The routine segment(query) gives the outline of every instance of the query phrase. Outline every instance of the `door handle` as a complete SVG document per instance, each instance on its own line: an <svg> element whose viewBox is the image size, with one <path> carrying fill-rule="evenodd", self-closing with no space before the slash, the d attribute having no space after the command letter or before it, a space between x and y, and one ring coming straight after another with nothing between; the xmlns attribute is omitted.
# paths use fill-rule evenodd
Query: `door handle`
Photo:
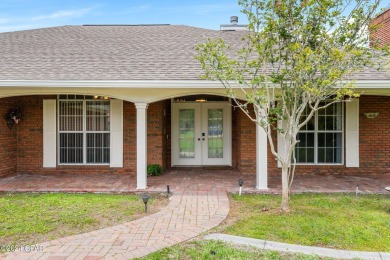
<svg viewBox="0 0 390 260"><path fill-rule="evenodd" d="M202 138L203 142L205 139L206 138Z"/></svg>
<svg viewBox="0 0 390 260"><path fill-rule="evenodd" d="M200 141L200 138L198 138L198 141Z"/></svg>

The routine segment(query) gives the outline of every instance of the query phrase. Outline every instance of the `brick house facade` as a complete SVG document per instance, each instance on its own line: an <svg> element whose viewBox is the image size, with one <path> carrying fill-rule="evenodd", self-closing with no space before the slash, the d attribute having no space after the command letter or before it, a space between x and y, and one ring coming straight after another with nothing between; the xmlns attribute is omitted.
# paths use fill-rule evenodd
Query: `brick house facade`
<svg viewBox="0 0 390 260"><path fill-rule="evenodd" d="M371 45L374 43L378 44L378 47L383 47L390 44L390 8L389 8L383 12L378 16L371 22L370 26L372 26L372 32L370 37L371 41Z"/></svg>
<svg viewBox="0 0 390 260"><path fill-rule="evenodd" d="M193 59L195 43L203 40L205 35L212 37L222 37L228 42L235 43L244 32L227 31L223 32L183 26L66 26L44 29L0 34L0 56L5 63L0 63L0 114L5 115L10 109L19 108L23 116L21 122L9 129L5 121L0 126L0 177L20 173L39 174L133 174L137 176L136 188L143 189L147 187L146 165L159 164L165 169L184 166L199 167L221 166L236 169L245 174L257 175L257 188L267 189L267 176L280 174L280 169L270 151L266 136L241 110L230 105L223 87L217 82L200 80L201 70L197 61ZM382 71L370 70L355 74L357 90L364 94L352 104L342 104L340 113L329 116L338 119L340 130L322 133L318 127L310 133L315 143L304 148L315 152L316 158L310 163L303 163L297 166L297 174L390 174L390 76ZM332 154L334 162L321 163L320 155L321 149ZM328 134L333 138L328 145L320 146L319 138ZM181 101L199 95L208 95L212 100L201 100ZM378 113L376 118L367 118L366 113ZM280 143L275 133L274 142L277 147ZM115 49L116 44L122 48L120 53ZM107 47L107 38L114 42ZM142 31L143 38L137 38Z"/></svg>

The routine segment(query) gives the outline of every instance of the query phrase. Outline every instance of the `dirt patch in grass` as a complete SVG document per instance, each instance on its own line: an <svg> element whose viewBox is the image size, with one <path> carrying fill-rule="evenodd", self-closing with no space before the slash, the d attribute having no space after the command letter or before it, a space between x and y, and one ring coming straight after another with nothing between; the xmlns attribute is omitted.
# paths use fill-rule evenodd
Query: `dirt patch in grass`
<svg viewBox="0 0 390 260"><path fill-rule="evenodd" d="M136 195L87 194L67 194L63 193L49 194L0 194L0 244L5 245L18 244L16 245L34 244L67 236L88 232L99 229L124 223L155 213L159 211L168 204L168 200L166 196L157 194L152 195L148 203L148 213L144 213L144 205L140 196Z"/></svg>

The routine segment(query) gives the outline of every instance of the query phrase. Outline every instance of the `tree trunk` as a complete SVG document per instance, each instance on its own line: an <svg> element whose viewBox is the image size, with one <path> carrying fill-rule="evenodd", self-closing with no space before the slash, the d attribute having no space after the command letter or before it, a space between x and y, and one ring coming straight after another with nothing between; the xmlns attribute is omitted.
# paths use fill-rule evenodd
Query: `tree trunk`
<svg viewBox="0 0 390 260"><path fill-rule="evenodd" d="M289 211L289 189L288 172L288 168L284 166L282 168L282 200L281 209L284 211Z"/></svg>

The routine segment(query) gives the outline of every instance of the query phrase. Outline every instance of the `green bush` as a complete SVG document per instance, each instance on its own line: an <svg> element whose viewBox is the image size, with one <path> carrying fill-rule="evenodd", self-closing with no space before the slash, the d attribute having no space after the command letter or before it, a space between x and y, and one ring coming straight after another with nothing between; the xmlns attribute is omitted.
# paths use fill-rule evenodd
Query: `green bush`
<svg viewBox="0 0 390 260"><path fill-rule="evenodd" d="M161 166L157 164L151 164L147 166L147 171L148 175L154 176L158 176L162 174L163 171L162 166Z"/></svg>

